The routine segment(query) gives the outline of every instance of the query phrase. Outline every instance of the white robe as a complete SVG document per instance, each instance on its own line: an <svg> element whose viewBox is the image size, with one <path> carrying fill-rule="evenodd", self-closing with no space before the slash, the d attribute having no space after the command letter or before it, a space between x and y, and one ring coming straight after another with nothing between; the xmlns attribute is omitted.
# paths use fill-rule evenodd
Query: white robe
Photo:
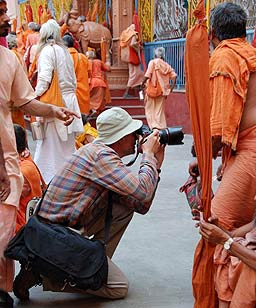
<svg viewBox="0 0 256 308"><path fill-rule="evenodd" d="M74 121L68 127L64 126L63 122L54 118L44 118L45 139L37 141L36 149L34 159L40 170L46 182L48 183L65 161L70 158L75 149L75 134L83 132L83 125L81 119L74 118ZM57 69L59 84L63 99L67 108L80 114L80 111L76 95L75 96L76 86L76 80L72 58L66 48L55 44L52 46L48 45L44 47L40 53L38 60L38 80L36 88L36 95L41 96L48 88L52 78L54 67L57 67Z"/></svg>

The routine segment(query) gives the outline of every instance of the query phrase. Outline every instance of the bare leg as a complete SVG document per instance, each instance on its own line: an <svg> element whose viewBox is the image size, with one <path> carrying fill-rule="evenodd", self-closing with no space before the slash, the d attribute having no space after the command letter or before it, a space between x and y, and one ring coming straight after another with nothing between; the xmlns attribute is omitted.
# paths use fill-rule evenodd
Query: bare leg
<svg viewBox="0 0 256 308"><path fill-rule="evenodd" d="M123 97L125 98L129 96L129 93L130 87L127 87L124 93Z"/></svg>

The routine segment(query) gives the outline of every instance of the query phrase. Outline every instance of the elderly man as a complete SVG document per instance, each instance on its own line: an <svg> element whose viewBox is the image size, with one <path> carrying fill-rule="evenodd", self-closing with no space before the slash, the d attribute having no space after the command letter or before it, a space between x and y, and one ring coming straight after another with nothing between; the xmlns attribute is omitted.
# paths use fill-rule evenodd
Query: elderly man
<svg viewBox="0 0 256 308"><path fill-rule="evenodd" d="M22 68L15 55L9 49L0 46L0 71L2 72L0 75L0 135L5 162L6 169L10 180L11 190L9 196L5 199L2 197L0 201L0 215L1 219L0 230L1 237L0 238L0 307L13 307L13 300L7 292L12 291L13 273L14 268L12 260L8 260L3 256L3 252L7 244L14 234L16 222L16 214L23 183L23 179L19 167L13 126L10 109L10 102L14 102L14 106L21 108L24 111L33 115L39 115L49 117L56 117L61 120L66 121L65 124L68 125L72 122L74 113L64 108L59 108L55 106L45 104L35 100L36 96ZM0 0L0 37L6 37L10 28L9 19L7 15L7 9L5 0Z"/></svg>
<svg viewBox="0 0 256 308"><path fill-rule="evenodd" d="M123 31L120 36L121 59L124 63L128 63L129 75L127 86L125 92L123 96L125 98L129 97L129 90L136 87L140 86L143 79L143 72L140 67L141 61L140 55L141 49L138 34L135 30L135 25L131 24L128 28Z"/></svg>
<svg viewBox="0 0 256 308"><path fill-rule="evenodd" d="M174 88L176 83L176 79L177 75L174 70L165 60L165 49L162 47L158 47L154 52L154 59L150 61L142 83L142 88L147 80L145 100L145 113L149 127L152 128L163 129L167 127L165 112L165 104L167 96L172 92ZM170 81L173 83L170 86Z"/></svg>
<svg viewBox="0 0 256 308"><path fill-rule="evenodd" d="M142 125L142 121L133 119L126 111L117 106L103 112L98 116L96 124L99 135L94 142L84 146L74 153L72 158L65 164L52 180L41 205L39 216L54 223L60 223L78 229L82 227L86 236L93 236L98 240L104 240L104 223L108 200L108 195L111 190L113 196L112 213L112 221L106 250L109 265L108 280L98 291L87 290L91 294L112 299L122 298L126 296L128 289L128 283L127 279L120 269L113 263L111 259L123 235L135 212L142 214L147 213L152 203L159 179L160 170L164 156L164 146L160 145L158 131L148 136L141 145L142 157L137 175L133 174L124 164L120 158L134 153L137 136L136 132ZM21 299L29 299L28 289L41 279L32 271L28 271L23 267L15 279L14 286L14 294ZM63 288L63 284L59 285L43 278L44 289L59 291ZM65 288L66 292L71 290Z"/></svg>

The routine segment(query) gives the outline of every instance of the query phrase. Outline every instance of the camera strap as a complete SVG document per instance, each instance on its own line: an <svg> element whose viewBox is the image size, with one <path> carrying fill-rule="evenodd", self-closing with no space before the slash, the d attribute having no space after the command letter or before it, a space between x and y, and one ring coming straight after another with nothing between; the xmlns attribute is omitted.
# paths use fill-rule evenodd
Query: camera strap
<svg viewBox="0 0 256 308"><path fill-rule="evenodd" d="M132 166L135 162L140 152L140 148L141 150L140 146L141 144L138 140L136 143L136 152L134 156L126 165L128 167Z"/></svg>
<svg viewBox="0 0 256 308"><path fill-rule="evenodd" d="M142 153L141 146L143 143L147 141L146 137L148 136L146 136L142 138L141 141L138 141L137 139L136 146L136 151L135 156L125 165L128 167L132 166L135 162L140 152L141 153Z"/></svg>

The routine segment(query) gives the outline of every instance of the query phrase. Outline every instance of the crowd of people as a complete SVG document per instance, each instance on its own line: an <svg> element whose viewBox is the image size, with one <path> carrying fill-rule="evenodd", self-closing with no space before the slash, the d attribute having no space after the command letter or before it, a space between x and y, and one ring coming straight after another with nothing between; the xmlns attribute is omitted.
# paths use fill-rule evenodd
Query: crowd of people
<svg viewBox="0 0 256 308"><path fill-rule="evenodd" d="M47 184L66 159L70 158L75 149L75 143L76 137L84 132L84 126L87 117L91 114L98 115L105 109L106 103L110 102L107 79L105 72L110 71L110 67L103 63L100 59L95 59L99 52L95 50L90 50L86 56L74 47L78 45L71 33L66 32L61 37L61 28L53 18L41 25L29 21L27 30L16 33L10 32L7 36L7 41L9 49L14 53L31 83L39 100L43 100L46 93L51 93L54 82L54 75L56 75L61 97L61 105L66 107L78 114L82 114L80 118L75 118L71 125L65 128L57 118L31 117L31 122L35 121L43 123L45 138L36 142L36 149L34 159L41 172ZM19 108L17 108L13 102L11 107L13 122L25 128L24 112ZM61 106L57 99L52 98L50 103Z"/></svg>
<svg viewBox="0 0 256 308"><path fill-rule="evenodd" d="M140 63L140 48L134 24L127 28L121 35L123 60L129 64L129 80L125 94L126 98L131 87L139 85L145 89L145 110L148 123L153 132L142 142L138 132L143 123L139 120L135 120L122 108L114 107L104 111L108 96L108 87L105 73L111 68L102 62L98 52L90 50L85 56L74 48L75 43L71 33L66 33L62 38L59 24L53 18L40 26L31 22L21 43L16 33L11 34L6 0L0 0L0 37L7 37L8 48L0 46L0 70L6 73L0 75L0 214L0 307L13 307L13 300L8 292L12 291L21 300L29 300L29 289L40 282L45 290L62 291L63 286L23 266L14 281L14 267L12 261L4 257L4 249L15 233L26 223L25 214L26 203L30 198L42 196L42 192L46 190L38 215L43 220L82 230L84 236L104 241L104 224L108 203L108 194L112 192L112 221L106 251L108 259L108 281L98 290L85 290L90 294L111 299L125 298L128 291L128 281L125 275L111 259L135 212L146 215L152 205L160 178L161 167L164 159L165 146L160 143L159 130L167 126L164 111L165 98L174 90L177 75L172 67L165 61L165 48L157 48L145 74L141 74ZM211 116L210 120L214 159L222 152L221 182L212 200L211 215L207 222L201 220L197 225L203 238L216 245L214 257L212 264L215 268L214 286L218 299L215 308L256 308L256 225L255 214L256 186L255 161L256 89L256 49L246 42L246 15L239 5L225 2L215 7L211 13L210 26L210 39L213 49L210 61ZM28 149L23 113L30 114L33 119L44 124L45 139L37 140L34 161ZM82 116L86 116L92 111L97 114L95 139L76 151L75 146L76 135L84 132ZM141 160L137 176L123 163L122 158L135 152L135 145L140 141ZM58 81L61 100L48 103L39 100L53 86L54 74ZM37 82L34 90L27 77L30 70L37 71ZM197 160L189 165L189 173L196 177ZM69 292L71 287L67 287L64 291ZM72 292L82 292L73 288Z"/></svg>

